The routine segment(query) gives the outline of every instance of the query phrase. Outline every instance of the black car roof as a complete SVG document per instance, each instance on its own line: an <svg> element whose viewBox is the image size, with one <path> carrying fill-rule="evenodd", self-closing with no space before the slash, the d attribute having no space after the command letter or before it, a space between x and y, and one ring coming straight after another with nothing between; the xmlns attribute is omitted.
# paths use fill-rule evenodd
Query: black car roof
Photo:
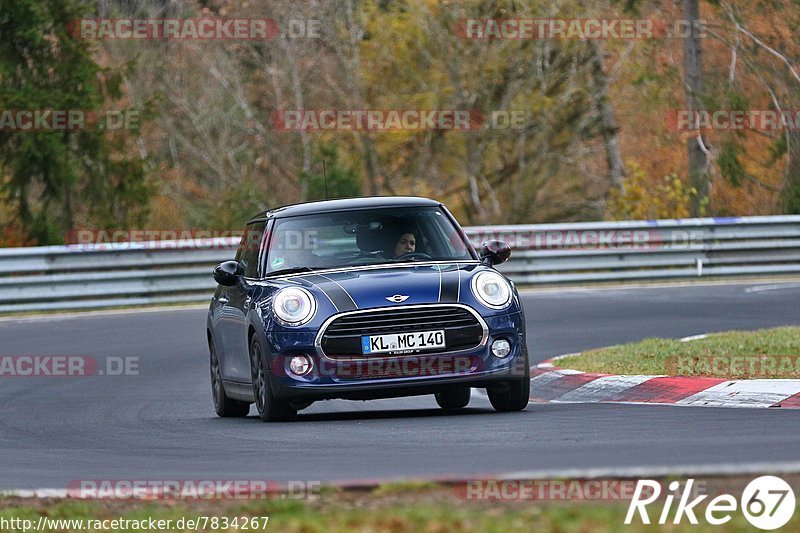
<svg viewBox="0 0 800 533"><path fill-rule="evenodd" d="M317 201L288 205L261 212L250 219L248 223L271 218L279 218L347 210L389 207L419 207L440 206L440 202L426 198L418 197L388 196L349 198Z"/></svg>

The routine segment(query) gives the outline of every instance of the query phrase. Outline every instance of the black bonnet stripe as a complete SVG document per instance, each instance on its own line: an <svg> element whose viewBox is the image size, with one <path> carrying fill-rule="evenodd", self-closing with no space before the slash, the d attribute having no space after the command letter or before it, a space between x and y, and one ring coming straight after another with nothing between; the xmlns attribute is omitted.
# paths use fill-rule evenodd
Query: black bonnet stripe
<svg viewBox="0 0 800 533"><path fill-rule="evenodd" d="M324 276L316 274L303 275L303 278L319 287L332 301L338 311L350 311L358 309L354 301L344 288L333 280Z"/></svg>
<svg viewBox="0 0 800 533"><path fill-rule="evenodd" d="M457 266L446 266L442 265L441 268L442 281L440 302L446 303L457 302L459 297L459 270Z"/></svg>

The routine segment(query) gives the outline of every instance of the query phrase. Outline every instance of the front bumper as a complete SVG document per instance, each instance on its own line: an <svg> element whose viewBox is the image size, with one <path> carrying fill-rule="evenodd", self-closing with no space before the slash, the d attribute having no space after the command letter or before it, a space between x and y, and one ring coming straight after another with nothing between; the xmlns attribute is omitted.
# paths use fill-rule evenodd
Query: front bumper
<svg viewBox="0 0 800 533"><path fill-rule="evenodd" d="M270 364L270 382L273 393L277 398L305 401L339 398L350 399L371 399L436 393L451 387L503 387L505 383L523 377L528 363L523 314L514 312L484 318L488 327L488 340L476 349L466 351L382 357L368 356L356 356L346 359L332 359L317 353L315 346L316 332L298 333L274 332L266 334ZM307 376L296 376L289 370L288 363L292 356L301 354L312 357L315 369ZM501 360L492 355L490 349L492 342L502 337L511 343L511 353Z"/></svg>

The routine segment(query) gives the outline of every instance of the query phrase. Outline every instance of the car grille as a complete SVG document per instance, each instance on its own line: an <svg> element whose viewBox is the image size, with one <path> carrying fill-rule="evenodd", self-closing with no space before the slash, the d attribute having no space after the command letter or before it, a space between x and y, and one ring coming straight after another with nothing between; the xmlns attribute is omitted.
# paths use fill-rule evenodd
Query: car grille
<svg viewBox="0 0 800 533"><path fill-rule="evenodd" d="M444 330L446 348L431 351L425 353L448 352L468 349L476 347L483 341L484 327L472 312L463 307L453 306L432 305L422 306L396 307L344 314L331 321L321 336L320 345L323 353L330 357L361 357L361 336L372 335L439 330ZM387 356L389 354L377 354L373 356L367 355L363 357Z"/></svg>

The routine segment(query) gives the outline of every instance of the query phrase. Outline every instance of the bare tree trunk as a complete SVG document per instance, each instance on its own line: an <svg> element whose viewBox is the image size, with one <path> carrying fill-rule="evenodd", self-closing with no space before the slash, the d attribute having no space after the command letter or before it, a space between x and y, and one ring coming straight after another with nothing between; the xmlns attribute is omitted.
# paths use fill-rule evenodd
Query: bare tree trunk
<svg viewBox="0 0 800 533"><path fill-rule="evenodd" d="M469 186L471 210L475 221L480 224L487 223L486 211L481 199L478 181L481 165L480 158L476 157L477 153L474 140L470 139L467 143L468 147L467 168L467 175Z"/></svg>
<svg viewBox="0 0 800 533"><path fill-rule="evenodd" d="M593 98L600 120L600 132L604 143L608 170L607 175L610 189L622 190L623 180L626 173L621 153L619 141L619 127L616 120L614 109L608 94L608 79L603 68L603 50L596 41L589 40L592 51L591 69L593 84Z"/></svg>
<svg viewBox="0 0 800 533"><path fill-rule="evenodd" d="M378 182L378 159L373 140L370 136L368 131L359 131L359 135L365 160L367 181L369 195L374 196L381 194Z"/></svg>
<svg viewBox="0 0 800 533"><path fill-rule="evenodd" d="M683 0L683 16L690 26L690 35L684 39L684 74L687 110L693 113L702 109L700 98L702 94L702 87L701 38L697 29L700 18L699 13L699 0ZM692 216L701 216L704 203L708 197L709 191L708 158L702 134L698 129L695 136L688 140L688 167L690 182L697 192L692 201Z"/></svg>
<svg viewBox="0 0 800 533"><path fill-rule="evenodd" d="M288 42L285 46L292 83L296 110L305 108L303 89L298 68L299 58L295 52L294 43ZM309 135L307 130L301 128L300 133L303 155L303 162L302 167L303 177L300 181L301 195L303 201L307 200L308 184L306 177L311 170L311 145Z"/></svg>
<svg viewBox="0 0 800 533"><path fill-rule="evenodd" d="M345 63L348 68L346 78L349 88L354 109L368 109L368 103L363 90L364 81L362 76L363 68L361 62L361 47L365 29L361 19L361 1L346 0L344 7L344 18L346 23L347 37L350 54ZM368 194L372 196L379 195L381 190L378 178L380 172L378 158L371 132L367 130L358 130L356 134L360 142L364 159Z"/></svg>
<svg viewBox="0 0 800 533"><path fill-rule="evenodd" d="M800 214L800 131L796 130L791 130L786 133L787 137L787 154L788 160L787 164L786 177L781 195L784 212L792 214Z"/></svg>

